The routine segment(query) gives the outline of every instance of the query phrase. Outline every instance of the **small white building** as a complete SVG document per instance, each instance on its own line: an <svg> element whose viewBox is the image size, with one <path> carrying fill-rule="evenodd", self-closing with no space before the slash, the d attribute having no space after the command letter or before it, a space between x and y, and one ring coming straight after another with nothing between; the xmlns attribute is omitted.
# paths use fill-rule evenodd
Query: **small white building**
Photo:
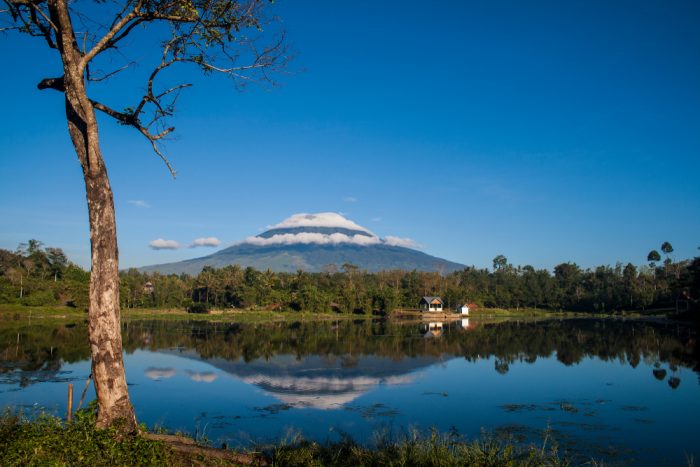
<svg viewBox="0 0 700 467"><path fill-rule="evenodd" d="M423 296L419 304L421 310L428 312L442 312L444 304L441 298L439 297Z"/></svg>
<svg viewBox="0 0 700 467"><path fill-rule="evenodd" d="M469 315L469 308L468 304L461 304L463 305L459 305L456 310L457 312L463 315Z"/></svg>

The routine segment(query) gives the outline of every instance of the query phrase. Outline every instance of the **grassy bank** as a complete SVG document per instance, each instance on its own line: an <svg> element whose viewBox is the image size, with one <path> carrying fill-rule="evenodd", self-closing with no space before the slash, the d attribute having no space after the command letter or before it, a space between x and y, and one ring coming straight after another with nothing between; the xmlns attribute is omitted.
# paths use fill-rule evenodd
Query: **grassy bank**
<svg viewBox="0 0 700 467"><path fill-rule="evenodd" d="M185 438L154 435L147 435L117 438L114 432L94 429L94 415L87 411L80 411L71 425L53 417L42 416L32 422L10 414L0 417L0 449L3 465L13 466L36 465L106 465L170 465L174 466L197 465L240 465L245 464L283 466L402 466L406 465L425 466L453 466L462 465L485 466L555 466L570 465L569 461L558 454L557 449L546 444L539 446L522 446L490 439L468 441L452 435L410 436L398 441L379 442L375 447L364 447L348 439L335 443L320 444L297 439L274 446L269 446L254 454L200 447ZM169 440L178 439L178 443L159 439Z"/></svg>
<svg viewBox="0 0 700 467"><path fill-rule="evenodd" d="M306 321L324 321L366 319L375 318L370 314L348 314L327 312L250 310L234 309L212 310L208 313L189 313L183 309L158 309L130 308L122 310L122 319L126 321L133 320L203 321L218 322L256 323ZM662 316L657 313L627 312L611 314L562 311L553 311L531 308L510 309L492 308L480 308L470 312L468 316L448 312L440 315L448 319L475 318L560 318L593 317L599 318L612 317L640 317L653 315ZM70 307L50 306L28 306L9 304L0 304L0 322L10 323L14 321L24 324L28 322L71 321L80 321L88 318L85 310ZM401 319L418 319L432 317L427 314L412 310L397 310L389 315Z"/></svg>
<svg viewBox="0 0 700 467"><path fill-rule="evenodd" d="M136 309L121 309L122 320L138 320L199 321L253 323L295 321L361 319L373 318L371 315L307 312L251 310L230 309L222 310L213 310L209 313L189 313L183 309ZM11 304L0 304L0 322L10 323L14 321L25 324L29 321L43 322L56 321L78 321L87 319L87 312L78 308L54 306L27 306Z"/></svg>
<svg viewBox="0 0 700 467"><path fill-rule="evenodd" d="M514 309L492 308L480 308L471 311L468 317L472 318L485 317L595 317L599 318L608 317L640 317L650 314L639 311L624 311L611 313L558 310L547 310L539 308L520 308Z"/></svg>
<svg viewBox="0 0 700 467"><path fill-rule="evenodd" d="M139 320L152 319L176 321L188 321L192 320L216 322L230 322L254 324L259 323L294 321L329 321L349 319L363 319L372 318L372 315L363 315L299 311L301 312L287 311L246 310L236 309L213 310L209 313L190 313L181 309L128 309L122 311L122 319L127 320Z"/></svg>

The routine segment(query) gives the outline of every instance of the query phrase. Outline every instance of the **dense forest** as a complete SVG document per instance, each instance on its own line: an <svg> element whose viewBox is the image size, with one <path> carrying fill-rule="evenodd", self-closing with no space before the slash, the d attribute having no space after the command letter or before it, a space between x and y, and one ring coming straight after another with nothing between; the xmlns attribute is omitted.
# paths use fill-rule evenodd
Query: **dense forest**
<svg viewBox="0 0 700 467"><path fill-rule="evenodd" d="M697 309L700 292L700 256L690 260L675 261L672 246L667 242L661 246L661 253L653 249L647 256L647 264L638 267L630 263L584 269L573 263L563 263L555 266L552 271L526 266L512 266L504 255L495 256L492 270L471 267L449 274L397 270L369 273L347 263L340 270L331 264L322 273L280 273L230 266L219 269L207 267L197 276L148 274L132 269L121 273L121 299L123 308L187 308L191 310L205 310L209 308L244 308L248 309L358 313L387 312L399 308L416 308L421 297L425 295L442 297L447 307L453 308L462 303L475 303L478 307L515 309L524 308L597 312L605 313L623 311L657 309L676 310ZM0 249L0 303L32 305L65 305L87 309L89 272L71 263L60 248L44 247L40 241L31 240L13 252Z"/></svg>

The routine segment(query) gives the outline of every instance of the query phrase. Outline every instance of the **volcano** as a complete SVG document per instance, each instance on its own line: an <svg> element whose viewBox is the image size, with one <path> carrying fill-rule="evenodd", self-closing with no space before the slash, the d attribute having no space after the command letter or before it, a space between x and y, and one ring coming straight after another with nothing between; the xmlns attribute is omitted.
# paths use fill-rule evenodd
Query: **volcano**
<svg viewBox="0 0 700 467"><path fill-rule="evenodd" d="M415 249L415 243L408 239L390 236L381 238L367 229L336 213L327 212L312 214L296 214L258 235L249 237L238 243L207 256L177 262L141 267L142 272L158 272L162 274L197 274L206 266L220 268L235 264L260 270L271 270L277 272L295 272L299 270L314 272L342 270L343 265L352 264L362 270L373 272L384 270L413 270L446 273L463 269L464 265L429 255Z"/></svg>

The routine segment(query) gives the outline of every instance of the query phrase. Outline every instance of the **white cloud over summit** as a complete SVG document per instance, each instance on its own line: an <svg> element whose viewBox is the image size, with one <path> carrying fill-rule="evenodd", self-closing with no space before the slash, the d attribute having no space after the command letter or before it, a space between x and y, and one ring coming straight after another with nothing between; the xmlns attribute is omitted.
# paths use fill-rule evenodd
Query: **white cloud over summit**
<svg viewBox="0 0 700 467"><path fill-rule="evenodd" d="M307 232L305 233L289 234L278 234L267 238L254 236L246 238L243 243L246 243L261 246L280 244L286 245L293 244L332 244L349 243L361 245L371 245L383 243L378 236L370 236L358 234L352 236L340 233L327 234Z"/></svg>
<svg viewBox="0 0 700 467"><path fill-rule="evenodd" d="M252 236L245 239L241 243L263 246L274 245L309 244L331 245L342 244L352 244L365 246L382 244L392 246L397 246L411 248L420 248L419 244L411 239L392 236L381 238L365 228L335 212L324 212L315 214L303 213L295 214L278 224L268 227L268 229L277 229L306 227L311 228L315 227L342 228L362 232L357 234L333 233L329 234L317 232L307 232L276 234L270 237Z"/></svg>
<svg viewBox="0 0 700 467"><path fill-rule="evenodd" d="M358 232L354 233L330 233L312 232L282 233L276 234L269 237L255 236L248 237L235 244L249 244L259 246L305 244L334 245L343 244L350 244L363 246L378 245L396 246L416 249L421 248L419 244L411 239L394 236L379 237L368 229L357 224L338 213L332 212L313 213L301 213L295 214L275 225L266 227L270 229L309 228L320 227L345 229ZM222 243L217 237L201 237L195 239L189 244L182 244L177 241L160 238L154 240L149 243L149 247L155 250L175 250L184 248L209 247L217 247Z"/></svg>
<svg viewBox="0 0 700 467"><path fill-rule="evenodd" d="M404 238L393 236L386 236L384 239L384 243L391 246L397 246L416 249L422 246L410 238Z"/></svg>
<svg viewBox="0 0 700 467"><path fill-rule="evenodd" d="M353 222L339 214L334 212L323 212L314 214L304 213L295 214L278 224L272 226L268 226L268 229L303 227L331 227L344 228L354 230L359 230L373 235L371 231Z"/></svg>

